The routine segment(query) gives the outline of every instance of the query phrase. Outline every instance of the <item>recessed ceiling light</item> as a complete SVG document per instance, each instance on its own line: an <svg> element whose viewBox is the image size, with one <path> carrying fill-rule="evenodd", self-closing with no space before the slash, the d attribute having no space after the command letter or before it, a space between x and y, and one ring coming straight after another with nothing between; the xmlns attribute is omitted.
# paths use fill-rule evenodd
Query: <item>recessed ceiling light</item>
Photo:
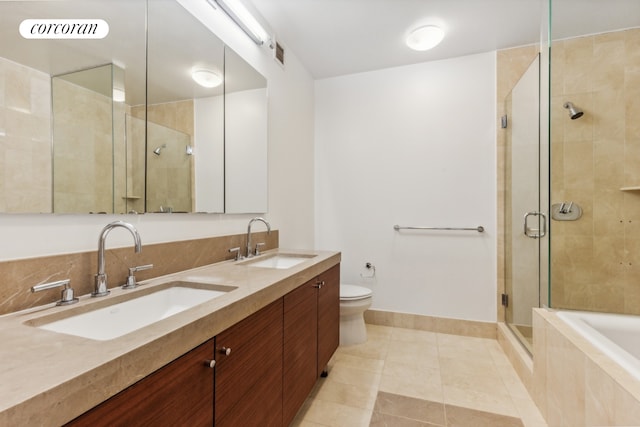
<svg viewBox="0 0 640 427"><path fill-rule="evenodd" d="M201 86L208 88L218 87L222 82L222 78L220 75L213 71L205 69L194 69L192 72L192 76L193 80Z"/></svg>
<svg viewBox="0 0 640 427"><path fill-rule="evenodd" d="M425 51L431 49L439 44L443 39L445 34L443 29L435 25L425 25L414 30L406 37L406 43L411 49L419 51Z"/></svg>

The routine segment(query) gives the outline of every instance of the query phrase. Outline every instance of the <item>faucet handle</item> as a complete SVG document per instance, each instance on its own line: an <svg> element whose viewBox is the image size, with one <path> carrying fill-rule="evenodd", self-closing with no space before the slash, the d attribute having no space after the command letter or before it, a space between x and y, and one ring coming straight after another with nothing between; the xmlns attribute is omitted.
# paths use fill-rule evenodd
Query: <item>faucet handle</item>
<svg viewBox="0 0 640 427"><path fill-rule="evenodd" d="M129 275L128 275L126 284L121 287L124 289L132 289L137 287L137 284L135 276L135 272L149 269L153 268L153 264L147 264L149 265L145 265L133 267L129 268Z"/></svg>
<svg viewBox="0 0 640 427"><path fill-rule="evenodd" d="M235 247L230 249L227 251L231 253L235 252L236 254L234 258L235 261L238 261L244 258L242 256L240 253L240 247Z"/></svg>
<svg viewBox="0 0 640 427"><path fill-rule="evenodd" d="M255 252L254 252L256 256L260 255L260 247L265 246L265 243L263 242L259 242L261 243L257 243L255 248Z"/></svg>
<svg viewBox="0 0 640 427"><path fill-rule="evenodd" d="M31 287L31 292L33 293L55 288L59 287L63 287L61 294L61 299L55 304L58 306L74 304L80 300L74 297L74 292L70 285L70 279L65 279L61 280L42 284Z"/></svg>

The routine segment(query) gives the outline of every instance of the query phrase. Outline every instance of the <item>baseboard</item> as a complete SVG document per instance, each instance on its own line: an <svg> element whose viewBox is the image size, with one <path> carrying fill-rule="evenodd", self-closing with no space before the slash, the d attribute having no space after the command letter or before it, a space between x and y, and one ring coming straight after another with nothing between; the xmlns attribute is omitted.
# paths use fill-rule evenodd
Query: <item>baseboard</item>
<svg viewBox="0 0 640 427"><path fill-rule="evenodd" d="M365 322L370 324L405 328L457 335L485 338L497 339L497 330L496 323L447 318L379 310L367 310L364 314Z"/></svg>

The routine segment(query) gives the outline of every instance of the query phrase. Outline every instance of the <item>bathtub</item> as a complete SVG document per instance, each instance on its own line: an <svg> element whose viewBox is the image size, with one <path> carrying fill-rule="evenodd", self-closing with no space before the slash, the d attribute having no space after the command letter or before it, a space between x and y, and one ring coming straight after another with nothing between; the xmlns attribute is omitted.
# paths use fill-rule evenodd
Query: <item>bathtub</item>
<svg viewBox="0 0 640 427"><path fill-rule="evenodd" d="M574 329L596 347L628 371L636 380L640 380L640 316L573 311L558 311L556 315Z"/></svg>

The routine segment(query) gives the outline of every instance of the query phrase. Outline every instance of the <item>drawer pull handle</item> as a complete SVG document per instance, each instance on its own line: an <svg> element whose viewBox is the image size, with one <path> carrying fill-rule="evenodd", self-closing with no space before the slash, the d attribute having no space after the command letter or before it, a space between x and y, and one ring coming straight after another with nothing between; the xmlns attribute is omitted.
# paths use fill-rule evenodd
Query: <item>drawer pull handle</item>
<svg viewBox="0 0 640 427"><path fill-rule="evenodd" d="M205 365L206 365L210 368L214 368L216 363L216 361L214 360L205 360Z"/></svg>
<svg viewBox="0 0 640 427"><path fill-rule="evenodd" d="M314 286L314 287L319 289L323 287L325 285L325 281L318 281Z"/></svg>
<svg viewBox="0 0 640 427"><path fill-rule="evenodd" d="M223 347L220 349L220 353L225 354L223 355L229 356L231 353L231 348Z"/></svg>

